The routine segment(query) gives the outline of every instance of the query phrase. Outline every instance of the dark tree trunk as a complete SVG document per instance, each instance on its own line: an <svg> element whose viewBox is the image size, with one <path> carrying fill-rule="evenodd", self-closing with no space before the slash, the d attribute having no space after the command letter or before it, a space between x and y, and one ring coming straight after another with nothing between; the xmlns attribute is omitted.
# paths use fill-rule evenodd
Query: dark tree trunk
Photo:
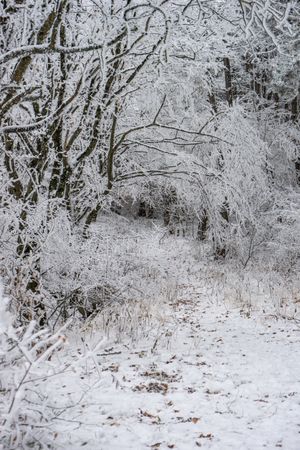
<svg viewBox="0 0 300 450"><path fill-rule="evenodd" d="M223 59L224 65L225 85L226 97L228 104L231 107L233 104L233 93L232 78L232 74L231 70L230 61L228 57L226 57Z"/></svg>
<svg viewBox="0 0 300 450"><path fill-rule="evenodd" d="M208 224L209 223L207 213L205 210L203 216L201 219L198 224L197 236L197 240L203 241L205 240L207 236Z"/></svg>

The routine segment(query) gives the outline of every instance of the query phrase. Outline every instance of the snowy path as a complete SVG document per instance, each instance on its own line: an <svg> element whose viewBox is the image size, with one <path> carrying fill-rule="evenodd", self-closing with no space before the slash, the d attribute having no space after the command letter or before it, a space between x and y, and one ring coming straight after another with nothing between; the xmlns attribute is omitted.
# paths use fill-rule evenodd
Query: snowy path
<svg viewBox="0 0 300 450"><path fill-rule="evenodd" d="M104 370L99 387L87 396L83 406L74 411L65 413L61 419L62 435L57 427L57 448L111 450L173 449L186 450L202 447L206 449L239 450L275 449L300 450L300 327L290 321L277 321L273 319L248 318L233 307L229 311L223 306L200 302L196 293L192 296L184 293L170 309L170 315L158 332L158 338L144 339L134 345L130 344L115 345L109 349L107 356L99 356L100 367ZM95 379L95 371L81 377L82 386L90 386ZM64 387L72 392L72 377Z"/></svg>

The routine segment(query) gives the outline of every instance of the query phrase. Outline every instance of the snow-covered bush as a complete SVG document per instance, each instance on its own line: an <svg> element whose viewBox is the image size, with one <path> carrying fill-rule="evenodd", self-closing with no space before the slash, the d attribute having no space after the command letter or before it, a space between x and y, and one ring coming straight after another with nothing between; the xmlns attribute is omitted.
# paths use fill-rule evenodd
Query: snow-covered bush
<svg viewBox="0 0 300 450"><path fill-rule="evenodd" d="M46 446L49 432L49 422L52 416L47 404L48 400L43 394L40 381L53 374L50 360L54 353L63 346L65 338L61 333L50 334L46 329L37 331L35 322L31 322L27 328L18 328L14 325L13 316L7 311L8 301L3 294L3 290L1 286L0 297L0 363L1 367L0 376L0 448L9 449L37 447L42 440Z"/></svg>
<svg viewBox="0 0 300 450"><path fill-rule="evenodd" d="M97 340L92 343L81 340L81 349L76 346L76 350L68 351L66 326L54 334L45 329L40 329L33 320L27 327L17 327L13 316L8 310L9 300L5 297L1 286L0 295L0 443L0 450L26 449L33 448L39 449L50 448L56 448L56 439L58 435L64 436L64 427L56 426L60 421L64 422L64 415L74 411L74 415L78 415L78 410L86 399L86 395L101 382L101 370L98 365L96 354L106 341L97 335ZM90 371L97 374L95 381L88 387L85 381L80 384L85 374ZM75 388L72 396L67 396L64 388L69 383Z"/></svg>
<svg viewBox="0 0 300 450"><path fill-rule="evenodd" d="M43 274L43 285L52 297L54 303L48 303L49 319L65 319L71 316L85 319L102 311L111 305L121 305L125 302L140 300L150 302L162 296L168 284L176 280L179 262L177 256L178 249L182 244L171 239L167 244L166 240L167 230L160 225L159 221L148 223L147 219L141 221L115 215L105 215L92 228L87 239L82 237L81 233L68 233L68 227L59 222L58 227L48 239L42 254L41 262Z"/></svg>
<svg viewBox="0 0 300 450"><path fill-rule="evenodd" d="M159 262L160 249L156 246L154 252L139 233L124 233L115 226L111 233L97 222L113 209L128 217L137 204L141 215L163 220L172 234L197 237L209 244L216 256L239 258L245 266L261 242L269 244L276 235L284 247L288 240L283 227L279 230L280 210L277 217L276 202L282 188L295 187L299 173L299 131L296 124L299 113L299 100L295 77L290 76L298 64L297 48L286 29L293 7L265 8L253 2L220 1L204 2L149 2L113 0L87 1L86 8L68 0L59 3L23 1L0 3L0 47L4 50L0 60L0 74L3 86L0 92L0 179L0 242L2 250L0 269L21 324L34 318L43 327L47 321L52 325L72 315L87 318L108 303L159 295L164 268ZM282 70L275 70L272 59L282 66ZM284 19L277 28L276 23L281 14ZM277 89L282 82L284 95ZM265 49L260 47L266 37Z"/></svg>

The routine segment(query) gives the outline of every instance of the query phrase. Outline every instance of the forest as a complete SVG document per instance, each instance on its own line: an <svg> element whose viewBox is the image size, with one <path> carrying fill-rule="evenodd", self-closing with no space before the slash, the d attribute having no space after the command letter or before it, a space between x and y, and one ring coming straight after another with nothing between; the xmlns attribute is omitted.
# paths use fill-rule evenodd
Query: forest
<svg viewBox="0 0 300 450"><path fill-rule="evenodd" d="M300 2L296 0L0 0L0 424L0 449L123 449L190 450L200 447L219 450L300 449L300 351L298 347L300 326Z"/></svg>

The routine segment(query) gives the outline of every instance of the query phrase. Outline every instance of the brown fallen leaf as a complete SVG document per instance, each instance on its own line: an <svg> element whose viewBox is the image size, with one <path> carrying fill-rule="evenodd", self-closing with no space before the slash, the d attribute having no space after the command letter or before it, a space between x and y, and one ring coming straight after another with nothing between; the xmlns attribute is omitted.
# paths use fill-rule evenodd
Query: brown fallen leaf
<svg viewBox="0 0 300 450"><path fill-rule="evenodd" d="M152 419L152 423L160 423L161 421L160 417L158 415L154 415L146 411L144 411L140 409L140 414L145 417Z"/></svg>
<svg viewBox="0 0 300 450"><path fill-rule="evenodd" d="M141 376L151 378L155 378L160 381L163 381L174 382L179 380L179 378L177 374L167 374L166 372L162 371L147 371L143 373L141 373Z"/></svg>
<svg viewBox="0 0 300 450"><path fill-rule="evenodd" d="M207 439L211 439L213 438L213 434L211 433L206 434L202 433L197 437L204 439L202 438Z"/></svg>
<svg viewBox="0 0 300 450"><path fill-rule="evenodd" d="M194 417L192 418L191 419L192 423L197 424L200 419L201 418Z"/></svg>
<svg viewBox="0 0 300 450"><path fill-rule="evenodd" d="M103 371L108 371L113 372L115 373L119 371L119 364L112 364L108 367L103 369Z"/></svg>
<svg viewBox="0 0 300 450"><path fill-rule="evenodd" d="M147 385L145 384L141 384L134 387L133 390L134 391L146 392L151 393L161 393L165 395L167 393L168 389L168 385L167 383L151 382Z"/></svg>
<svg viewBox="0 0 300 450"><path fill-rule="evenodd" d="M199 420L202 420L199 418L194 417L190 417L186 419L182 418L184 417L178 416L175 418L179 421L177 422L184 423L191 423L191 422L195 424L197 424Z"/></svg>
<svg viewBox="0 0 300 450"><path fill-rule="evenodd" d="M213 390L214 389L206 389L205 392L206 394L215 395L220 394L221 391L217 389Z"/></svg>

